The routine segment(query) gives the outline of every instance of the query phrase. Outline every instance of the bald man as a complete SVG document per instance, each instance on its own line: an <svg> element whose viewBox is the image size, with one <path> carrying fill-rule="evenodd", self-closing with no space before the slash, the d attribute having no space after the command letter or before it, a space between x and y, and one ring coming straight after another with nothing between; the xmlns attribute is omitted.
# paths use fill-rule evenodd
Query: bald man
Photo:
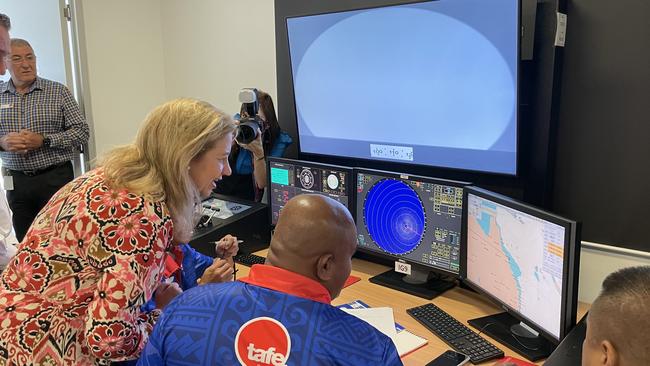
<svg viewBox="0 0 650 366"><path fill-rule="evenodd" d="M331 299L337 297L351 271L351 258L356 249L356 230L353 220L345 207L332 199L318 195L300 195L290 200L284 207L278 220L265 265L253 265L248 278L225 284L199 286L180 295L165 310L163 317L156 325L138 365L192 364L197 365L237 364L250 365L402 365L392 340L368 324L330 305Z"/></svg>
<svg viewBox="0 0 650 366"><path fill-rule="evenodd" d="M582 366L650 366L650 266L629 267L610 274L604 281L601 293L592 305L588 315L586 337L583 343L582 358Z"/></svg>

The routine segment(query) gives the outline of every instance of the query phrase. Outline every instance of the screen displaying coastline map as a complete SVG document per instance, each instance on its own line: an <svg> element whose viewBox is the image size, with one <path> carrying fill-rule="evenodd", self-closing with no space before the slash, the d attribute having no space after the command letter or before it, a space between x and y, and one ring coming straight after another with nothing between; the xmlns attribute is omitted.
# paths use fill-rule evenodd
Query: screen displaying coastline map
<svg viewBox="0 0 650 366"><path fill-rule="evenodd" d="M470 193L467 199L468 214L467 233L467 278L485 291L559 339L560 331L564 245L565 230L563 227Z"/></svg>

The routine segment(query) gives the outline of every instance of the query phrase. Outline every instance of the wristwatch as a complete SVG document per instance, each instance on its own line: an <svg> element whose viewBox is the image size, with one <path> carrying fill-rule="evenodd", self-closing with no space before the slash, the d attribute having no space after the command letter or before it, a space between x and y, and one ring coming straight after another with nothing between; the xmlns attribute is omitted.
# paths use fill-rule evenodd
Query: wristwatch
<svg viewBox="0 0 650 366"><path fill-rule="evenodd" d="M43 146L47 147L51 147L51 142L52 144L51 138L47 135L43 135Z"/></svg>

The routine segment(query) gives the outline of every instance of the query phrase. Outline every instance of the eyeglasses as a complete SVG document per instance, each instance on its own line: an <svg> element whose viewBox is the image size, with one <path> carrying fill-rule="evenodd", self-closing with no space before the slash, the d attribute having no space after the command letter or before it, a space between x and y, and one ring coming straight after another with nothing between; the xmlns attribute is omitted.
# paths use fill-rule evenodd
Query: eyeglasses
<svg viewBox="0 0 650 366"><path fill-rule="evenodd" d="M25 61L29 63L33 63L37 60L35 55L28 55L23 57L21 56L7 56L6 59L15 65L18 65Z"/></svg>

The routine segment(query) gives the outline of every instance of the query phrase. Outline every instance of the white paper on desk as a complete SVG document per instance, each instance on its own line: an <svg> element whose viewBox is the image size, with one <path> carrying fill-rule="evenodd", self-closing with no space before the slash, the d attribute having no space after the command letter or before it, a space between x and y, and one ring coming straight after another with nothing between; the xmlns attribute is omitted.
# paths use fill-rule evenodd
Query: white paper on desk
<svg viewBox="0 0 650 366"><path fill-rule="evenodd" d="M395 327L393 312L393 309L388 307L377 307L375 308L351 309L340 309L362 320L363 320L377 329L392 339L397 333Z"/></svg>
<svg viewBox="0 0 650 366"><path fill-rule="evenodd" d="M250 208L251 206L228 201L221 200L213 197L202 202L203 212L201 214L224 220L229 218L241 212L243 212Z"/></svg>
<svg viewBox="0 0 650 366"><path fill-rule="evenodd" d="M407 330L404 330L396 334L395 338L392 338L397 350L400 357L405 355L427 344L428 340L412 333Z"/></svg>
<svg viewBox="0 0 650 366"><path fill-rule="evenodd" d="M391 338L400 356L403 356L427 344L428 340L418 336L404 329L398 333L395 328L393 309L386 307L379 307L377 308L370 308L350 309L342 308L340 309L358 318L363 320Z"/></svg>

